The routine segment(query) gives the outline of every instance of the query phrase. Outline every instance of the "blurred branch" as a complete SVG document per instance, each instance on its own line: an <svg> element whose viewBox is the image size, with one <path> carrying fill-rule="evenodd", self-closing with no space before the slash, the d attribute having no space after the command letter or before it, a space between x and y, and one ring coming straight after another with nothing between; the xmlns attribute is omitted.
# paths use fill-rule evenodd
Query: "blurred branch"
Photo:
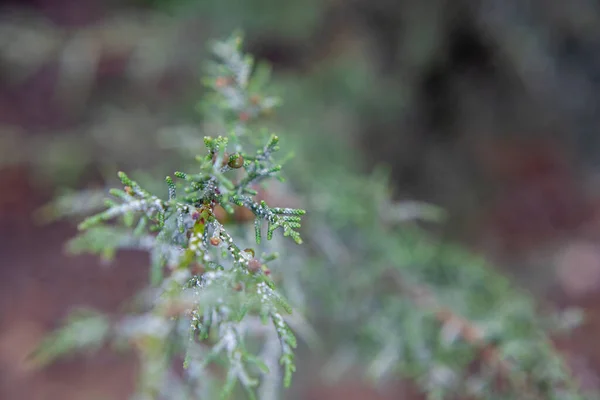
<svg viewBox="0 0 600 400"><path fill-rule="evenodd" d="M439 303L434 293L425 286L406 282L396 270L392 268L384 274L385 279L391 279L397 287L399 291L407 295L416 305L424 310L428 310L434 313L435 317L440 323L442 332L446 331L459 337L478 351L483 362L497 373L500 385L511 382L520 393L523 399L540 400L546 399L544 393L540 392L530 378L524 375L513 373L519 368L505 358L495 343L486 337L486 332L475 323L455 312L449 307ZM570 379L565 382L570 385L568 389L576 393L577 389ZM551 343L547 342L547 346L554 347ZM564 364L563 369L568 370Z"/></svg>

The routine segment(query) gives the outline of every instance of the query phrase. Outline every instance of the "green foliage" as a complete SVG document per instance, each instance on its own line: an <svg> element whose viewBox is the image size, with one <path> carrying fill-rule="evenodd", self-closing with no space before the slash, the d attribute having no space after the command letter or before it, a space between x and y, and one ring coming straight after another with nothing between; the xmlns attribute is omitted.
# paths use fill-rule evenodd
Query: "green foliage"
<svg viewBox="0 0 600 400"><path fill-rule="evenodd" d="M305 202L311 210L305 237L307 246L314 249L314 261L302 270L302 286L310 289L308 312L313 323L317 324L327 347L332 350L324 370L326 377L339 377L359 365L376 383L399 374L414 380L431 399L475 398L480 399L598 399L596 394L581 393L560 353L553 346L550 336L561 323L560 319L577 320L580 314L570 309L561 317L539 313L533 298L482 258L457 245L435 237L423 227L423 223L443 218L443 213L433 207L413 202L395 202L390 189L392 185L383 170L364 176L356 162L358 156L348 143L337 140L315 128L305 134L302 126L302 138L294 143L298 154L311 156L294 158L290 180L296 183L296 192L309 194ZM318 103L309 111L315 120L325 119L326 115L317 111L323 105ZM309 88L297 88L297 99L306 98ZM288 110L298 109L299 104L288 104Z"/></svg>
<svg viewBox="0 0 600 400"><path fill-rule="evenodd" d="M289 0L284 3L273 0L231 0L209 1L181 0L135 0L139 3L147 5L164 12L184 14L189 13L192 8L221 30L232 30L242 26L245 32L251 34L262 31L266 27L270 28L273 34L277 33L281 36L301 38L314 34L322 17L326 10L328 4L315 0Z"/></svg>
<svg viewBox="0 0 600 400"><path fill-rule="evenodd" d="M132 315L109 326L100 316L71 321L42 344L37 358L46 362L66 352L98 343L110 328L118 341L131 343L138 351L142 363L139 392L146 398L156 398L173 390L171 361L181 354L187 372L180 382L181 390L210 398L209 367L212 363L226 369L220 397L229 399L239 382L251 399L261 376L270 373L265 362L248 350L247 343L259 343L270 323L280 345L279 358L284 371L283 384L288 387L295 369L294 358L296 339L283 316L292 313L292 308L271 279L268 264L277 258L261 242L262 226L265 221L268 241L278 229L299 244L303 242L298 231L304 210L269 206L265 200L257 198L259 185L265 186L271 178L280 178L281 164L274 158L279 149L278 135L253 128L253 122L276 104L277 100L260 93L265 78L264 70L254 78L252 58L240 53L241 40L236 34L228 40L213 43L212 48L219 61L208 68L207 86L214 91L207 99L210 119L220 135L204 137L205 153L196 157L197 167L193 172L177 172L166 178L166 197L151 193L124 172L117 174L124 189L110 189L111 198L106 201L106 209L85 219L78 227L83 232L68 244L73 254L85 251L100 254L110 260L119 249L135 249L149 252L151 257L150 287L144 314ZM243 247L232 235L226 222L235 212L236 207L248 210L254 215L251 232L255 234L256 249ZM80 335L84 329L98 328L95 336ZM65 209L64 204L56 201L54 208Z"/></svg>
<svg viewBox="0 0 600 400"><path fill-rule="evenodd" d="M103 344L110 332L110 325L108 319L104 316L92 310L86 310L82 309L72 313L65 322L64 326L51 335L45 338L36 351L30 355L31 360L40 365L46 365L63 354L74 350L97 350Z"/></svg>
<svg viewBox="0 0 600 400"><path fill-rule="evenodd" d="M340 376L357 365L376 382L399 374L416 382L430 399L452 399L467 395L479 399L593 399L592 394L581 395L559 353L553 348L547 326L565 325L539 314L533 300L481 258L424 230L421 223L443 219L443 211L427 204L394 201L390 182L382 169L364 176L356 150L338 137L328 134L320 122L327 120L325 103L338 101L351 116L356 105L333 97L308 103L306 91L322 93L326 82L328 93L335 93L336 69L324 71L315 88L279 81L291 100L283 114L304 108L311 117L296 136L285 138L299 155L285 167L291 183L284 187L286 194L311 210L302 233L307 246L287 246L273 233L279 230L299 244L301 209L270 206L260 193L281 183L278 137L265 127L270 110L280 102L268 93L269 68L241 53L239 36L212 45L217 62L207 65L204 82L210 91L198 108L203 114L206 152L198 156L193 172L175 172L165 179L161 196L124 173L118 174L124 189L113 189L106 209L80 223L84 232L68 245L73 252L92 251L110 259L118 249L139 249L151 253L150 290L143 294L145 312L111 324L111 335L135 346L141 359L140 392L143 398L229 398L241 385L247 398L256 398L255 388L273 380L288 387L295 368L296 333L307 339L307 324L298 315L301 309L319 330L326 376ZM64 330L44 344L53 356L82 346L59 337ZM171 360L183 358L184 376L174 375ZM247 210L253 217L245 222L234 220L238 209ZM366 90L358 83L339 80L350 91ZM266 267L277 259L277 253L285 254L277 268ZM260 345L264 348L258 356L253 349ZM56 209L69 209L58 201ZM267 241L262 241L265 225Z"/></svg>

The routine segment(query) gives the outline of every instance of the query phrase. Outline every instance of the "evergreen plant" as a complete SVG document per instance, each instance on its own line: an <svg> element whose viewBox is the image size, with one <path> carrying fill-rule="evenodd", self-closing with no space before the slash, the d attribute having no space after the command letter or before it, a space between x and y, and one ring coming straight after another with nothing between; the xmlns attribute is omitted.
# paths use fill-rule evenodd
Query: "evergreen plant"
<svg viewBox="0 0 600 400"><path fill-rule="evenodd" d="M138 296L135 310L116 319L90 310L74 313L64 326L42 343L34 357L43 364L71 350L97 347L106 342L131 345L137 352L141 364L137 399L230 399L242 387L247 397L268 400L287 397L279 386L289 386L295 368L296 334L309 344L314 340L309 326L315 326L327 362L324 369L328 376L340 376L351 367L359 365L367 376L377 381L399 375L417 382L429 399L592 399L593 394L581 394L562 357L552 345L549 332L573 319L571 313L548 319L539 312L533 299L483 260L459 246L438 239L425 231L419 221L439 218L439 209L419 203L394 203L389 182L384 174L360 175L350 148L335 138L310 133L290 141L301 155L289 172L294 184L284 188L292 204L270 204L270 193L282 182L279 137L260 124L280 101L268 94L268 69L243 53L239 34L211 46L217 61L207 67L205 82L210 91L200 106L206 122L205 153L198 156L196 170L167 177L163 196L149 192L124 172L119 174L123 189L112 189L105 210L84 220L79 226L83 232L68 244L73 252L90 251L111 259L119 248L148 251L151 261L149 287ZM305 212L294 204L303 204L309 209L303 229L304 247L291 246L278 238L279 232L300 244L300 221ZM337 156L308 158L308 146L319 145L313 152L336 150ZM62 209L77 206L77 196L63 199ZM183 373L176 368L179 361L184 366Z"/></svg>

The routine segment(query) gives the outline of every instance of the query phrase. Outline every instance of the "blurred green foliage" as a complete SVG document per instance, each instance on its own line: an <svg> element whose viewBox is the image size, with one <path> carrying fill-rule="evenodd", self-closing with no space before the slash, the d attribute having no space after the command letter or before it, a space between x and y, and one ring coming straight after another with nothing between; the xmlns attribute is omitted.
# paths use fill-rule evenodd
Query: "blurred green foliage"
<svg viewBox="0 0 600 400"><path fill-rule="evenodd" d="M572 383L561 361L548 342L548 322L535 310L535 300L479 257L454 244L430 234L431 220L445 215L434 207L397 201L408 189L398 186L394 166L431 154L422 152L425 132L436 131L417 118L413 126L405 122L417 115L426 120L431 116L422 111L419 98L430 67L441 74L448 62L444 48L450 28L444 25L442 6L435 12L421 10L411 23L409 12L406 32L399 25L388 29L392 48L383 46L373 25L356 34L366 41L354 41L351 31L340 34L351 43L340 51L333 44L322 58L300 52L301 56L311 57L311 69L275 69L270 88L285 101L274 117L263 122L265 127L285 126L295 157L288 162L288 183L280 189L282 198L292 198L311 211L305 228L308 250L285 249L290 263L282 267L283 287L295 309L303 311L327 345L321 355L329 376L339 376L357 366L375 380L400 375L414 379L433 398L446 398L466 390L485 398L567 398L577 391L562 392ZM116 106L98 118L90 118L73 133L57 132L48 137L28 138L26 144L15 141L11 148L26 148L23 158L29 158L44 181L52 178L60 186L74 186L88 170L99 170L107 187L115 184L114 173L119 169L131 170L137 181L151 192L165 191L163 182L155 178L176 169L188 170L194 163L189 160L202 146L200 136L215 132L211 120L197 115L197 99L205 94L199 80L201 56L176 64L187 73L185 89L162 105L151 104L153 81L145 85L151 96L133 86L111 95L92 93L91 112L105 104ZM204 41L240 28L247 33L250 44L284 43L277 51L291 53L298 42L310 47L323 38L319 35L335 2L251 0L196 1L190 0L138 0L156 11L172 16L175 34L161 31L163 22L149 23L149 31L164 39L157 52L179 46L184 51L204 56ZM501 359L510 361L512 391L498 395L489 386L495 369L470 376L466 371L480 356L478 348L463 333L464 327L451 317L441 320L437 314L440 303L482 333L476 345L495 348ZM98 206L97 192L46 207L46 216L84 213ZM145 59L149 70L170 71L153 57ZM474 90L476 101L487 107L496 103ZM450 67L460 89L469 81ZM479 130L477 112L463 111ZM404 4L388 11L391 20L401 14ZM494 121L511 119L491 107ZM410 288L424 288L425 303ZM128 79L137 79L134 63ZM459 123L446 131L464 129ZM350 30L363 26L349 22ZM514 87L501 80L507 91ZM526 380L528 394L521 391ZM371 15L367 6L365 20Z"/></svg>

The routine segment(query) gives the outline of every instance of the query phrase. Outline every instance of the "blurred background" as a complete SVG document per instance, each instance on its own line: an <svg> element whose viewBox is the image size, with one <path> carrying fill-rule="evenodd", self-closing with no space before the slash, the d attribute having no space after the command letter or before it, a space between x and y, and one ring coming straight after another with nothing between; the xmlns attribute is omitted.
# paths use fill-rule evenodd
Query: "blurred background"
<svg viewBox="0 0 600 400"><path fill-rule="evenodd" d="M65 188L96 189L117 170L140 171L149 176L162 176L179 167L181 154L174 151L169 138L194 130L197 119L196 103L204 91L200 83L207 41L241 29L246 35L246 50L274 67L274 83L285 102L278 116L280 125L301 141L321 131L360 154L359 169L367 173L380 164L390 169L395 199L423 200L443 207L450 216L439 230L473 250L482 253L540 299L560 305L579 305L590 311L590 320L560 345L573 355L573 367L584 384L595 387L600 373L600 320L600 136L596 131L600 116L600 3L588 0L453 0L213 0L5 0L0 3L0 399L126 399L135 385L135 362L131 357L106 352L63 360L42 371L34 370L25 357L46 331L55 327L74 305L90 305L111 313L147 281L146 258L131 252L120 255L114 268L104 268L95 257L66 257L62 243L76 231L70 222L40 223L31 215ZM374 391L366 384L330 386L304 375L294 389L304 399L409 399L409 389L400 385Z"/></svg>

